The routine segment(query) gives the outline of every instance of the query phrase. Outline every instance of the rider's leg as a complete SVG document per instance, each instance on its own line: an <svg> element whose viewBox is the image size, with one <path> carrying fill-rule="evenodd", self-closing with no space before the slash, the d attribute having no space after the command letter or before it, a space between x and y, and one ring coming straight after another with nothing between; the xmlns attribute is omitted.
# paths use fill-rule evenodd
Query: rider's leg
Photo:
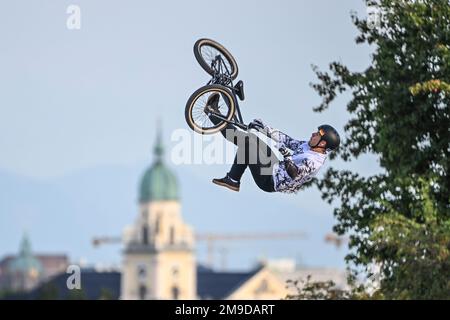
<svg viewBox="0 0 450 320"><path fill-rule="evenodd" d="M248 164L253 178L258 187L264 191L269 192L274 192L273 169L275 164L276 164L280 161L273 152L271 148L266 144L263 141L259 140L258 157L257 162L253 164Z"/></svg>
<svg viewBox="0 0 450 320"><path fill-rule="evenodd" d="M224 138L236 145L238 145L239 141L243 141L247 135L247 133L243 131L238 130L232 123L228 123L225 128L221 130L221 134L225 137ZM218 111L218 103L220 98L220 94L216 93L212 93L208 98L206 104L210 106ZM211 122L215 125L219 124L222 120L216 117L212 114L208 115ZM227 97L221 96L225 99Z"/></svg>
<svg viewBox="0 0 450 320"><path fill-rule="evenodd" d="M255 143L250 143L249 140L257 140L255 139L251 139L251 137L246 135L245 139L239 141L238 146L237 152L235 156L234 162L230 170L224 178L218 179L213 179L213 183L223 186L235 191L239 191L240 187L240 180L245 171L252 159L252 154L250 151ZM254 156L258 152L256 148L253 148L254 152L253 153Z"/></svg>
<svg viewBox="0 0 450 320"><path fill-rule="evenodd" d="M248 166L250 162L250 158L249 151L250 147L249 138L247 135L244 140L244 144L238 147L233 164L229 172L228 171L228 176L232 178L235 181L240 182L241 178Z"/></svg>
<svg viewBox="0 0 450 320"><path fill-rule="evenodd" d="M226 139L235 144L238 148L232 167L225 177L221 179L213 179L213 182L219 185L227 187L235 191L239 191L241 178L248 166L250 166L251 172L255 182L262 190L269 192L274 191L272 173L274 164L279 161L273 153L269 146L255 136L244 131L238 130L232 124L228 124L221 132ZM220 94L214 93L208 99L206 103L214 109L218 110L218 103L220 98ZM216 125L223 121L213 115L209 115L210 121Z"/></svg>
<svg viewBox="0 0 450 320"><path fill-rule="evenodd" d="M248 136L243 145L238 147L234 162L230 170L227 175L227 177L231 178L233 182L240 183L241 178L248 166L250 168L253 178L258 187L264 191L270 192L274 192L274 186L272 174L274 165L279 162L279 160L268 145L253 135Z"/></svg>

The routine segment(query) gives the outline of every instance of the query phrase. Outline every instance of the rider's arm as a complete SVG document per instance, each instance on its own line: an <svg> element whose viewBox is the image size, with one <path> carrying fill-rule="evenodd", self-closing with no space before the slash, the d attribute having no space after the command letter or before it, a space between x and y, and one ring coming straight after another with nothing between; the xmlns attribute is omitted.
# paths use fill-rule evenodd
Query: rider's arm
<svg viewBox="0 0 450 320"><path fill-rule="evenodd" d="M258 120L264 127L263 131L264 130L267 136L268 136L276 141L281 145L279 146L285 146L290 149L294 150L298 149L300 145L304 143L306 141L303 141L297 140L278 130L267 125L259 119Z"/></svg>
<svg viewBox="0 0 450 320"><path fill-rule="evenodd" d="M273 130L270 137L281 144L292 150L297 150L305 141L296 140L288 135L281 132L276 129L270 128Z"/></svg>
<svg viewBox="0 0 450 320"><path fill-rule="evenodd" d="M316 170L313 162L307 159L303 159L300 163L296 164L292 159L286 158L284 161L287 174L294 180L298 180L298 181L302 180L306 177L309 176L309 177L306 181L310 179Z"/></svg>
<svg viewBox="0 0 450 320"><path fill-rule="evenodd" d="M291 159L287 158L286 157L284 161L287 174L292 178L290 179L296 179L299 173L299 169L294 163Z"/></svg>

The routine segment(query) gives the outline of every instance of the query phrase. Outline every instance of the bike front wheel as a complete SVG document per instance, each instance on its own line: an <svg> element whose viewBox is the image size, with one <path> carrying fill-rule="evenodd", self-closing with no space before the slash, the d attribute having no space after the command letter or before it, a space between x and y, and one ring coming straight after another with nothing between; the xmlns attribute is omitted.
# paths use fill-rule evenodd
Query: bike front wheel
<svg viewBox="0 0 450 320"><path fill-rule="evenodd" d="M238 67L236 62L234 58L228 50L223 46L217 42L213 40L209 39L199 39L194 45L194 54L196 59L204 70L211 75L214 75L215 71L213 67L213 64L217 56L220 56L223 63L223 68L220 68L221 72L227 74L233 80L237 77L238 73Z"/></svg>
<svg viewBox="0 0 450 320"><path fill-rule="evenodd" d="M206 107L207 102L210 96L216 93L220 95L216 112L221 114L220 115L230 122L234 116L236 108L236 102L229 89L220 85L207 85L198 89L191 95L186 104L185 113L186 122L191 129L200 134L213 134L218 132L225 128L227 124L227 122L218 118L212 118L216 121L211 121L211 117L213 117Z"/></svg>

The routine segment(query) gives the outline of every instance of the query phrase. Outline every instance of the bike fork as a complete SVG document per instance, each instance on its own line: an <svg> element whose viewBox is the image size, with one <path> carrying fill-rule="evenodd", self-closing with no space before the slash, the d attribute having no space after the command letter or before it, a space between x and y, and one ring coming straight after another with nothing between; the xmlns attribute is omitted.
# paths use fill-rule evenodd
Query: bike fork
<svg viewBox="0 0 450 320"><path fill-rule="evenodd" d="M227 119L220 114L214 113L216 112L211 112L210 115L223 121L228 122L226 123L232 124L244 130L246 130L249 128L242 122L238 122L230 120Z"/></svg>
<svg viewBox="0 0 450 320"><path fill-rule="evenodd" d="M244 123L240 109L239 104L237 101L237 98L236 101L236 105L237 117L238 123L239 121L242 125Z"/></svg>

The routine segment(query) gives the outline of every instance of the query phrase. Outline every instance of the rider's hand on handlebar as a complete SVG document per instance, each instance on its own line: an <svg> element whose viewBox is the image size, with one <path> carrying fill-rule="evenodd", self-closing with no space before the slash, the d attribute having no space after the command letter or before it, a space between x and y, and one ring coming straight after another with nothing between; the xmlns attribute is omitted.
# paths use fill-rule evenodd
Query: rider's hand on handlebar
<svg viewBox="0 0 450 320"><path fill-rule="evenodd" d="M287 148L283 147L279 148L279 150L280 152L284 158L289 157L291 155L289 150Z"/></svg>
<svg viewBox="0 0 450 320"><path fill-rule="evenodd" d="M253 121L248 124L248 129L255 129L257 130L264 129L264 125L260 119L254 119Z"/></svg>

